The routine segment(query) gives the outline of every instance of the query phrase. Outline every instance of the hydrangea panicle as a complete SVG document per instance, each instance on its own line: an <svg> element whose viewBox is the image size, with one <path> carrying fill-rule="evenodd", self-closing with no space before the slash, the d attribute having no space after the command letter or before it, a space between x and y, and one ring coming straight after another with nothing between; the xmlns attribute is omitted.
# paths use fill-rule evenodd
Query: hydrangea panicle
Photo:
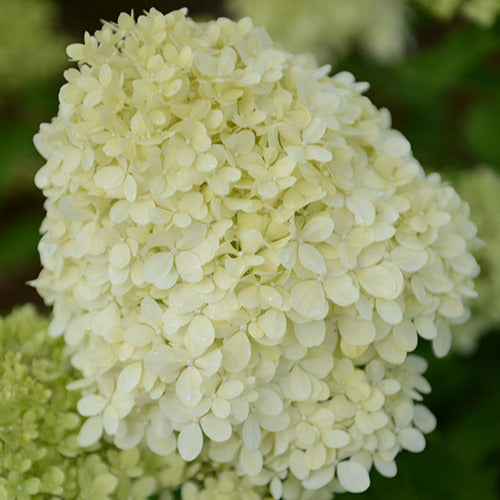
<svg viewBox="0 0 500 500"><path fill-rule="evenodd" d="M187 478L192 478L196 470L186 465L177 453L161 458L147 449L119 450L103 443L84 450L78 445L77 438L82 419L75 410L79 395L77 391L67 392L66 385L72 381L76 374L69 364L62 339L53 339L48 334L48 320L37 314L33 306L25 306L0 319L0 346L2 353L0 368L0 493L0 500L38 500L50 498L107 500L120 499L146 500L149 496L163 488L177 488Z"/></svg>
<svg viewBox="0 0 500 500"><path fill-rule="evenodd" d="M368 487L371 465L389 477L396 473L394 458L402 448L420 452L435 419L416 402L428 389L421 360L411 355L420 337L431 340L437 355L446 355L451 339L449 320L464 316L464 298L474 296L472 280L479 270L468 249L476 234L466 204L434 174L426 177L404 136L392 128L388 110L379 110L362 94L367 87L347 72L328 77L329 67L318 67L311 58L293 56L272 42L264 29L254 28L248 17L236 23L224 18L196 24L181 10L164 15L153 9L136 20L126 14L67 50L79 67L67 70L57 118L41 127L34 143L47 161L35 178L47 198L40 252L43 269L35 285L47 302L55 307L50 333L64 336L74 366L82 371L80 413L89 418L80 431L80 442L90 446L104 435L122 449L132 448L145 441L156 454L169 455L177 449L185 461L208 460L230 475L269 489L273 498L302 498L308 490L363 491ZM185 489L194 494L200 484Z"/></svg>

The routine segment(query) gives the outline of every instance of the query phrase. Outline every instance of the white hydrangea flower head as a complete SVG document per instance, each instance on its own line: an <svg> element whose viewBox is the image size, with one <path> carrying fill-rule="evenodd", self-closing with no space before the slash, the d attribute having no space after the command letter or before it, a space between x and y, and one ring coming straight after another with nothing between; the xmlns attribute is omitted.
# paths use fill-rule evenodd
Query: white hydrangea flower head
<svg viewBox="0 0 500 500"><path fill-rule="evenodd" d="M321 60L330 62L346 55L355 49L360 49L366 56L383 63L388 63L398 59L404 54L409 33L407 16L409 9L407 0L310 0L306 2L298 0L275 0L271 3L264 0L226 0L226 8L236 17L250 16L256 24L266 26L274 40L282 44L287 49L296 53L310 51Z"/></svg>
<svg viewBox="0 0 500 500"><path fill-rule="evenodd" d="M46 301L54 306L51 334L64 336L74 366L82 371L80 413L88 417L79 438L87 446L105 436L121 448L131 448L144 440L155 453L166 455L177 449L185 461L204 460L268 492L274 498L307 499L321 491L365 491L372 465L389 477L396 473L394 458L400 450L421 451L425 443L423 435L434 427L434 417L417 402L428 389L422 360L411 355L420 336L432 340L437 355L446 354L450 341L449 321L466 316L463 300L474 295L472 280L479 270L468 249L476 234L465 203L435 175L425 176L406 139L390 127L390 116L361 94L368 87L345 72L328 78L329 67L319 67L310 59L291 55L272 43L265 30L254 28L248 17L236 23L224 18L206 23L193 22L183 9L164 15L153 9L136 20L126 14L67 50L80 67L66 71L57 118L42 126L34 142L47 161L35 178L47 198L40 252L43 269L35 284ZM196 496L196 486L186 489Z"/></svg>

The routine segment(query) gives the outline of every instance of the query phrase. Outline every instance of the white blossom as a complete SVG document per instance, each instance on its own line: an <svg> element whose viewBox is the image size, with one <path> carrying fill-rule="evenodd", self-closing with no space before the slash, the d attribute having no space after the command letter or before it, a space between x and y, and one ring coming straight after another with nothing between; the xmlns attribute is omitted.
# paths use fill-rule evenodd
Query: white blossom
<svg viewBox="0 0 500 500"><path fill-rule="evenodd" d="M183 10L164 15L153 9L136 21L127 14L67 50L80 68L68 70L60 98L60 112L51 124L43 124L34 141L47 162L35 179L47 198L40 250L43 269L35 284L47 302L54 305L51 335L64 335L73 365L82 371L80 413L89 417L80 434L81 444L90 445L103 436L126 449L144 440L154 452L165 455L177 450L185 461L209 461L234 480L268 489L273 498L312 498L308 491L364 491L368 486L371 465L389 477L396 473L395 457L401 449L420 451L424 445L423 433L433 430L433 417L415 403L429 388L421 361L411 355L420 337L431 340L437 356L447 352L451 338L448 323L464 317L463 299L474 296L472 281L478 268L468 251L476 232L468 217L468 209L451 187L442 185L437 174L426 177L402 134L390 128L390 115L375 108L361 92L367 87L345 72L330 78L307 58L295 57L273 44L264 30L254 29L250 20L194 23ZM186 499L198 494L200 484L185 485Z"/></svg>

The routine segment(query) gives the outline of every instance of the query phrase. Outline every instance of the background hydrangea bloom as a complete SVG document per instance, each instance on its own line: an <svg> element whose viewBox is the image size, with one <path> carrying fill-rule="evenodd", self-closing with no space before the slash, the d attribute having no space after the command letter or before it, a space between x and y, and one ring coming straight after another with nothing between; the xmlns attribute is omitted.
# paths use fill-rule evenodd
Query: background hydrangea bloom
<svg viewBox="0 0 500 500"><path fill-rule="evenodd" d="M478 234L484 243L476 250L475 254L481 266L481 274L476 281L476 287L479 297L473 302L471 319L466 324L453 326L453 344L458 350L468 353L474 350L480 337L488 331L500 324L500 312L497 304L500 293L500 220L498 216L498 194L500 190L500 177L497 172L490 167L483 165L473 170L461 172L455 179L458 191L470 203L474 221L478 228Z"/></svg>
<svg viewBox="0 0 500 500"><path fill-rule="evenodd" d="M161 458L147 450L118 450L108 445L97 445L85 451L77 444L77 436L82 420L75 410L79 394L75 391L67 392L66 386L75 376L64 353L62 339L53 339L47 334L48 320L36 314L34 308L26 305L0 320L0 346L2 353L0 364L0 455L0 496L2 500L55 498L74 499L144 499L162 487L179 487L188 472L182 459L176 454Z"/></svg>
<svg viewBox="0 0 500 500"><path fill-rule="evenodd" d="M293 52L311 51L321 59L331 61L332 57L342 57L356 47L368 56L383 62L389 62L399 58L404 53L408 34L407 12L408 8L406 0L316 0L305 2L294 0L276 0L270 3L263 0L227 0L226 4L229 11L237 17L250 16L257 25L264 25L274 39Z"/></svg>
<svg viewBox="0 0 500 500"><path fill-rule="evenodd" d="M500 12L500 2L497 0L419 0L417 1L436 15L443 18L450 19L455 15L459 14L485 27L491 26Z"/></svg>
<svg viewBox="0 0 500 500"><path fill-rule="evenodd" d="M126 14L67 51L80 67L66 71L67 84L61 89L59 114L51 124L43 124L34 142L47 161L35 179L47 198L40 253L44 269L35 284L48 303L54 305L51 335L64 335L74 366L82 371L82 380L71 387L83 389L77 408L87 419L79 435L80 443L90 446L106 434L120 448L132 448L145 440L153 452L166 456L177 450L186 462L198 458L227 465L259 487L268 484L273 497L300 498L304 490L363 491L369 486L368 472L372 465L389 477L396 473L394 458L402 448L421 452L425 443L422 433L433 429L434 417L416 401L430 388L421 375L425 367L421 359L407 355L416 348L418 336L431 340L437 356L446 355L452 339L448 322L467 316L462 300L475 295L471 281L479 269L468 249L477 231L469 219L469 208L451 187L442 185L438 175L425 176L406 139L390 127L390 113L378 109L361 93L368 87L345 72L328 78L329 67L318 68L312 59L293 56L272 43L264 29L254 29L250 20L195 23L178 10L165 16L154 9L136 21Z"/></svg>
<svg viewBox="0 0 500 500"><path fill-rule="evenodd" d="M64 59L61 55L66 42L63 37L54 32L52 28L56 11L55 5L49 0L0 0L0 10L2 14L0 20L0 89L5 92L24 85L30 80L53 76L64 66Z"/></svg>
<svg viewBox="0 0 500 500"><path fill-rule="evenodd" d="M500 2L496 0L417 0L410 2L406 0L316 0L305 2L298 0L276 0L269 2L262 0L226 0L226 9L237 18L248 16L252 17L256 24L266 26L274 40L283 44L285 48L294 52L312 51L321 61L333 62L347 55L354 50L360 50L364 55L381 63L390 63L402 58L410 41L410 23L414 9L418 4L436 17L450 20L456 15L461 15L484 27L491 27L500 12Z"/></svg>

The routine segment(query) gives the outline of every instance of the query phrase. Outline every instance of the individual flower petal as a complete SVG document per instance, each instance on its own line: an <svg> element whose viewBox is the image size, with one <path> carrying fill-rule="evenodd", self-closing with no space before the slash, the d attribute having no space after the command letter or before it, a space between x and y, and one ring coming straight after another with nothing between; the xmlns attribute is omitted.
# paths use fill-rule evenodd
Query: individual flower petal
<svg viewBox="0 0 500 500"><path fill-rule="evenodd" d="M255 476L262 470L263 462L262 454L258 450L253 451L243 446L240 453L240 464L243 470L247 475L251 476Z"/></svg>
<svg viewBox="0 0 500 500"><path fill-rule="evenodd" d="M388 262L384 262L375 266L371 266L361 269L357 272L358 280L367 293L373 296L388 299L394 299L400 294L403 287L403 277L400 271L394 264Z"/></svg>
<svg viewBox="0 0 500 500"><path fill-rule="evenodd" d="M352 280L348 275L344 275L337 278L328 278L324 280L323 285L327 297L333 302L341 306L347 306L356 302L359 297L359 291L354 285Z"/></svg>
<svg viewBox="0 0 500 500"><path fill-rule="evenodd" d="M302 265L307 269L313 272L313 273L321 275L326 273L327 269L323 256L321 254L316 248L309 244L305 243L299 245L298 252L299 259Z"/></svg>
<svg viewBox="0 0 500 500"><path fill-rule="evenodd" d="M204 316L200 315L194 317L189 325L185 339L187 350L195 357L199 356L209 348L213 344L215 337L215 329L210 320Z"/></svg>
<svg viewBox="0 0 500 500"><path fill-rule="evenodd" d="M225 442L231 437L232 429L231 425L227 419L218 418L212 414L208 414L201 418L200 423L204 433L205 433L208 438L215 442Z"/></svg>
<svg viewBox="0 0 500 500"><path fill-rule="evenodd" d="M225 341L222 348L223 358L223 366L226 371L233 373L237 373L243 370L247 365L250 360L251 354L251 347L247 335L241 331L233 335Z"/></svg>
<svg viewBox="0 0 500 500"><path fill-rule="evenodd" d="M200 388L203 381L203 378L197 369L193 366L189 366L183 370L176 383L176 393L179 398L186 406L193 407L197 405L201 401L202 395L200 391Z"/></svg>
<svg viewBox="0 0 500 500"><path fill-rule="evenodd" d="M154 333L152 329L148 326L144 325L135 325L128 328L124 333L124 340L129 344L136 347L143 347L149 344L154 337Z"/></svg>
<svg viewBox="0 0 500 500"><path fill-rule="evenodd" d="M187 461L192 461L200 454L203 444L203 435L199 424L194 422L193 422L182 429L178 436L177 445L179 452L182 458Z"/></svg>
<svg viewBox="0 0 500 500"><path fill-rule="evenodd" d="M312 280L306 280L295 285L291 292L290 298L292 307L305 318L313 320L323 319L326 315L328 307L324 295L323 290L319 282Z"/></svg>
<svg viewBox="0 0 500 500"><path fill-rule="evenodd" d="M306 222L301 232L301 237L306 241L312 243L316 243L325 241L329 238L333 231L334 227L334 221L328 217L322 216L318 216L312 218Z"/></svg>
<svg viewBox="0 0 500 500"><path fill-rule="evenodd" d="M396 325L400 323L403 319L403 313L398 303L387 299L378 298L375 302L377 312L383 320L388 323Z"/></svg>
<svg viewBox="0 0 500 500"><path fill-rule="evenodd" d="M117 382L117 388L118 392L127 393L132 391L136 387L139 382L142 372L142 362L137 362L127 366L123 369L118 377Z"/></svg>
<svg viewBox="0 0 500 500"><path fill-rule="evenodd" d="M78 442L83 448L90 446L94 444L101 438L103 431L103 424L102 417L98 416L93 416L84 422L82 426L78 435Z"/></svg>
<svg viewBox="0 0 500 500"><path fill-rule="evenodd" d="M254 406L260 411L265 414L272 415L278 415L281 413L283 406L283 402L276 392L270 389L265 388L261 388L257 391L259 396Z"/></svg>
<svg viewBox="0 0 500 500"><path fill-rule="evenodd" d="M169 289L175 282L174 276L171 272L173 264L173 255L169 252L159 252L150 257L145 263L143 268L142 275L145 282L150 283L160 289Z"/></svg>
<svg viewBox="0 0 500 500"><path fill-rule="evenodd" d="M408 427L399 432L399 436L402 447L410 451L415 452L421 452L425 447L425 439L422 433L417 429Z"/></svg>
<svg viewBox="0 0 500 500"><path fill-rule="evenodd" d="M94 394L84 397L78 401L77 408L80 414L84 416L94 416L100 414L104 408L107 402L105 398L99 395Z"/></svg>
<svg viewBox="0 0 500 500"><path fill-rule="evenodd" d="M269 338L273 340L277 340L281 339L284 335L286 330L287 323L285 315L282 311L272 308L265 312L261 319L261 323L263 331Z"/></svg>
<svg viewBox="0 0 500 500"><path fill-rule="evenodd" d="M256 415L251 414L246 420L243 426L242 431L242 436L243 442L246 448L253 451L258 450L261 440L261 431Z"/></svg>
<svg viewBox="0 0 500 500"><path fill-rule="evenodd" d="M370 343L375 339L376 331L374 324L365 320L353 318L346 315L344 315L339 317L337 321L340 335L344 339L351 344L356 345L366 345Z"/></svg>
<svg viewBox="0 0 500 500"><path fill-rule="evenodd" d="M338 463L337 467L337 475L341 484L345 489L347 491L353 493L360 493L367 490L370 484L370 479L365 467L359 463L352 460L349 460Z"/></svg>
<svg viewBox="0 0 500 500"><path fill-rule="evenodd" d="M325 338L326 326L324 321L320 320L306 323L294 323L294 332L297 339L304 347L311 347L316 346L321 344Z"/></svg>
<svg viewBox="0 0 500 500"><path fill-rule="evenodd" d="M202 268L200 262L198 258L194 253L188 252L179 252L175 257L175 262L177 270L182 279L187 282L191 282L195 283L201 281L203 274Z"/></svg>
<svg viewBox="0 0 500 500"><path fill-rule="evenodd" d="M125 178L125 172L122 168L115 166L110 166L99 169L94 176L94 180L97 186L101 188L106 191L109 191L120 186L123 182Z"/></svg>
<svg viewBox="0 0 500 500"><path fill-rule="evenodd" d="M368 226L372 225L375 219L375 208L373 204L367 199L356 196L351 196L346 199L346 205L349 210L354 214L356 223L363 226Z"/></svg>

